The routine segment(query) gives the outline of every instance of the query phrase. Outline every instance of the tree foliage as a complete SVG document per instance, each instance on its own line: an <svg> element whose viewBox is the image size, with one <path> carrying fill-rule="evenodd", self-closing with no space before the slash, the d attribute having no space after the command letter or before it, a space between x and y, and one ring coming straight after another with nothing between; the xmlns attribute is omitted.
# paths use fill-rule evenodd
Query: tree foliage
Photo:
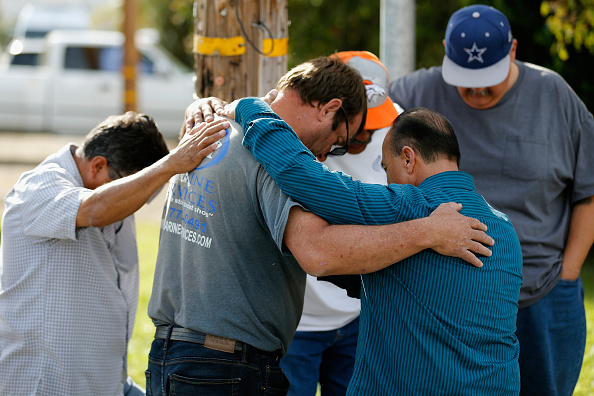
<svg viewBox="0 0 594 396"><path fill-rule="evenodd" d="M188 66L193 69L193 62L192 49L194 25L193 8L194 0L170 0L166 1L158 0L140 0L140 10L142 15L142 19L149 25L158 29L161 36L161 42L171 53Z"/></svg>
<svg viewBox="0 0 594 396"><path fill-rule="evenodd" d="M380 0L365 1L355 0L341 0L337 1L317 0L288 0L290 25L289 32L289 65L295 65L312 58L331 54L338 51L353 50L366 50L379 54L379 31Z"/></svg>
<svg viewBox="0 0 594 396"><path fill-rule="evenodd" d="M590 53L594 54L594 10L594 0L557 0L553 1L542 1L540 11L542 16L546 18L546 24L548 28L554 36L555 40L550 48L561 60L565 61L569 59L568 45L572 45L579 52L584 46Z"/></svg>

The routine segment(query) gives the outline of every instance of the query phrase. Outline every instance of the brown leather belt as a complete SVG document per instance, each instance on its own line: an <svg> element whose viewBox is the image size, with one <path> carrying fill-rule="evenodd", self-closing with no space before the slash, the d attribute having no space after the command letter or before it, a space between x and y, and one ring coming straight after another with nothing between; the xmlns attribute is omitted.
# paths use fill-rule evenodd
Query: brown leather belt
<svg viewBox="0 0 594 396"><path fill-rule="evenodd" d="M275 351L271 352L261 350L243 342L217 336L211 335L181 327L172 327L169 340L189 342L199 344L211 349L229 353L246 351L248 353L253 353L279 360L281 356L280 351ZM154 338L166 340L169 332L169 326L157 326Z"/></svg>

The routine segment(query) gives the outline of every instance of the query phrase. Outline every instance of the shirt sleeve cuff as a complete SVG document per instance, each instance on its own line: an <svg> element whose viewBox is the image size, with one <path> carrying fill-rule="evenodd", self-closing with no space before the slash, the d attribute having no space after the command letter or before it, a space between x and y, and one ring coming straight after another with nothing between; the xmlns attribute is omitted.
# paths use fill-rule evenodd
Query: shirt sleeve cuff
<svg viewBox="0 0 594 396"><path fill-rule="evenodd" d="M235 121L242 126L245 135L248 124L258 118L262 118L264 114L269 118L278 118L278 116L273 112L268 104L259 98L253 97L248 97L240 100L237 105L235 113Z"/></svg>

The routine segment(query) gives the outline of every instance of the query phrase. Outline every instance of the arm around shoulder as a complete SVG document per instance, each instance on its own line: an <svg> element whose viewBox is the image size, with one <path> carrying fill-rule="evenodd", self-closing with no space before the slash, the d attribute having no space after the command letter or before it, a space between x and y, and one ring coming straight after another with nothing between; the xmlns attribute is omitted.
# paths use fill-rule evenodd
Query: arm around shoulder
<svg viewBox="0 0 594 396"><path fill-rule="evenodd" d="M216 147L215 142L225 135L225 128L229 128L229 121L221 120L210 124L202 124L185 135L176 148L160 160L136 173L108 183L97 188L83 199L79 208L76 220L76 227L83 227L89 226L102 227L124 219L135 212L147 202L149 198L175 174L192 171L209 154L214 151Z"/></svg>
<svg viewBox="0 0 594 396"><path fill-rule="evenodd" d="M331 225L320 217L299 207L292 207L285 230L283 241L295 257L303 269L312 276L324 276L342 274L362 274L374 272L421 251L429 246L425 245L421 239L411 238L406 226L409 222L383 226ZM384 231L389 228L394 228L391 234ZM401 241L397 240L402 237Z"/></svg>
<svg viewBox="0 0 594 396"><path fill-rule="evenodd" d="M477 220L463 216L457 212L462 205L452 204L444 204L428 217L395 224L376 226L348 225L331 225L319 216L298 207L292 208L286 226L283 241L306 272L314 276L324 276L342 274L363 274L377 271L428 248L434 248L438 253L461 258L476 266L482 266L482 262L474 254L490 256L492 252L482 244L492 245L494 240L485 234L486 226Z"/></svg>

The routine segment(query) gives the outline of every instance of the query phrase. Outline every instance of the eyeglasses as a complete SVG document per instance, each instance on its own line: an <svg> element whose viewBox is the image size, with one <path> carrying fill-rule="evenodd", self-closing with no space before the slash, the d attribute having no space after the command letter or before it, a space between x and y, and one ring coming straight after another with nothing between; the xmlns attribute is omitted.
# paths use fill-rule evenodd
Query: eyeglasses
<svg viewBox="0 0 594 396"><path fill-rule="evenodd" d="M346 112L342 106L339 107L342 111L345 119L346 129L346 141L344 146L338 147L333 148L330 152L327 153L327 155L332 156L341 156L347 153L348 149L349 133L349 120L348 120Z"/></svg>

